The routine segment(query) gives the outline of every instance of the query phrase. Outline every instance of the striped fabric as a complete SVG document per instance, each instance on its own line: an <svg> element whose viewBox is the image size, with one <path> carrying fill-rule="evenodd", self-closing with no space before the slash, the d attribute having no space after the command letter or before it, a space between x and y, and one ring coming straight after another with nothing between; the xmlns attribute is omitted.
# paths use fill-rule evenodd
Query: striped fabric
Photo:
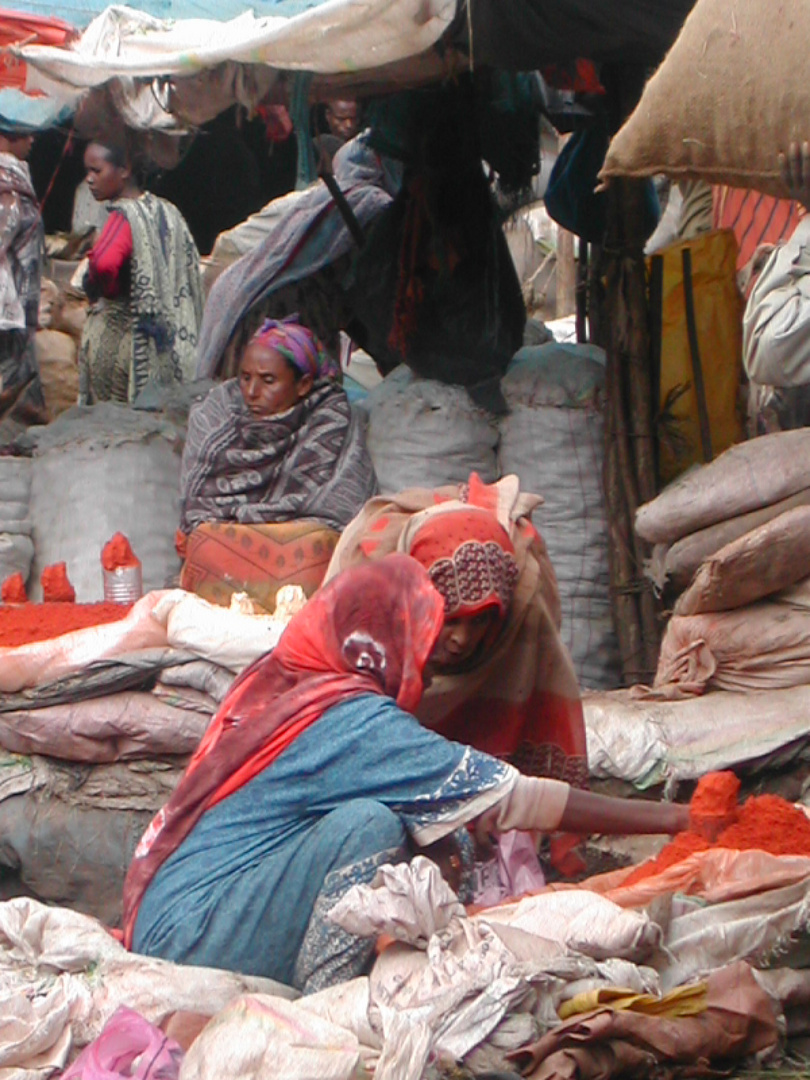
<svg viewBox="0 0 810 1080"><path fill-rule="evenodd" d="M780 199L749 189L740 189L717 185L713 190L713 225L715 229L732 229L738 244L737 271L746 268L759 247L764 244L773 245L787 240L806 211L800 204L790 200Z"/></svg>

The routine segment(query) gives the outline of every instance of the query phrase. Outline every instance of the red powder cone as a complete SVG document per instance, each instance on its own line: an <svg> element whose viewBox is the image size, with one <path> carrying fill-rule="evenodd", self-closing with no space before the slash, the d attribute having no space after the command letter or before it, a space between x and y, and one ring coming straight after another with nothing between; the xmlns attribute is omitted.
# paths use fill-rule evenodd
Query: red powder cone
<svg viewBox="0 0 810 1080"><path fill-rule="evenodd" d="M0 598L3 604L12 604L16 605L28 603L28 599L25 587L25 583L21 573L18 572L4 579L0 593Z"/></svg>
<svg viewBox="0 0 810 1080"><path fill-rule="evenodd" d="M74 603L76 598L75 590L69 581L65 561L44 568L41 577L41 582L43 590L43 603Z"/></svg>

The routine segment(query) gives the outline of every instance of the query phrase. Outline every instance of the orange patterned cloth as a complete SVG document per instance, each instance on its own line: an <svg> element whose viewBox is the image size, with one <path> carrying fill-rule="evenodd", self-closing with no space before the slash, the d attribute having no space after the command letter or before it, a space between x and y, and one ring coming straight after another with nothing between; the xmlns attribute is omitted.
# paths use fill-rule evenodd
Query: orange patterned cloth
<svg viewBox="0 0 810 1080"><path fill-rule="evenodd" d="M300 520L292 522L261 525L244 525L231 522L211 522L196 527L185 541L185 559L180 581L182 587L213 603L228 606L233 592L244 592L269 613L274 611L277 591L286 584L298 584L309 597L320 586L339 537L338 533L313 520Z"/></svg>

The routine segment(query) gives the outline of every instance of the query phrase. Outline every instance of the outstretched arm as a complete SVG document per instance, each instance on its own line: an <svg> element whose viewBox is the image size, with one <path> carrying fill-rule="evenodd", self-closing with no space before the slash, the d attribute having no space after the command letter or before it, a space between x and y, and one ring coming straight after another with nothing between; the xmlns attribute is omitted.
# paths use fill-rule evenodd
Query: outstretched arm
<svg viewBox="0 0 810 1080"><path fill-rule="evenodd" d="M560 823L560 830L576 833L593 833L628 835L635 834L664 833L673 834L689 829L689 806L672 803L606 797L572 787Z"/></svg>
<svg viewBox="0 0 810 1080"><path fill-rule="evenodd" d="M491 834L517 829L542 832L563 831L584 834L596 833L619 835L668 833L675 834L689 828L689 807L677 804L613 798L582 791L555 780L519 776L507 796L478 819L475 830L478 839L484 843Z"/></svg>

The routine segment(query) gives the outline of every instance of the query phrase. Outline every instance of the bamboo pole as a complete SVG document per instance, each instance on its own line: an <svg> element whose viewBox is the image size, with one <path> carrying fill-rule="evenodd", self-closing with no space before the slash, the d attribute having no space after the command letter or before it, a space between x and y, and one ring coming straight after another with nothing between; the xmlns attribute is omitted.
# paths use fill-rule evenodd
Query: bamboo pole
<svg viewBox="0 0 810 1080"><path fill-rule="evenodd" d="M635 533L634 520L638 505L655 495L653 415L649 358L650 354L645 271L640 232L642 188L638 180L620 180L611 185L609 201L609 228L606 243L606 285L605 308L608 389L607 400L605 493L611 545L611 583L614 617L620 645L625 683L650 682L656 669L659 644L658 614L651 585L643 576L643 564L650 551Z"/></svg>
<svg viewBox="0 0 810 1080"><path fill-rule="evenodd" d="M635 533L634 520L638 505L654 497L656 490L653 384L650 360L651 354L644 254L644 189L642 180L622 179L612 182L608 190L608 219L600 273L605 289L600 335L607 354L607 391L605 437L605 498L609 525L611 592L614 619L620 643L624 682L651 682L656 669L659 645L659 613L650 582L643 575L644 562L651 552ZM611 122L614 130L635 106L644 83L644 70L625 67L604 70L604 83L613 87L610 99L616 111Z"/></svg>

